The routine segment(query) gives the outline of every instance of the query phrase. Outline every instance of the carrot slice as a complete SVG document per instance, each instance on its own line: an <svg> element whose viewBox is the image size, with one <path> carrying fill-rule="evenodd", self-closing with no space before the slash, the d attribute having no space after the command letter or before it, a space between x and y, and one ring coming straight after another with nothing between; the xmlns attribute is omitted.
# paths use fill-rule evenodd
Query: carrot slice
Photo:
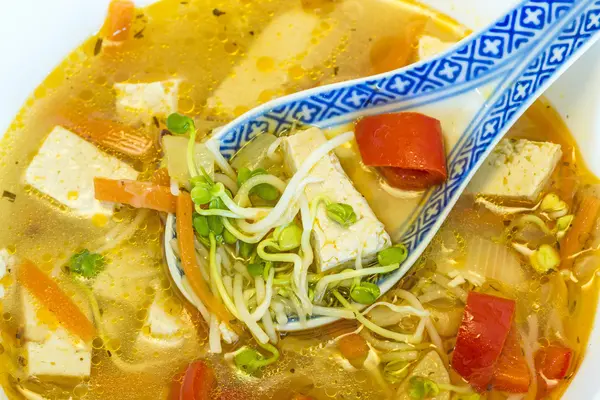
<svg viewBox="0 0 600 400"><path fill-rule="evenodd" d="M582 250L590 235L600 211L600 199L589 195L585 195L582 200L572 225L568 231L560 246L561 260L560 268L564 269L572 267L573 263L568 257Z"/></svg>
<svg viewBox="0 0 600 400"><path fill-rule="evenodd" d="M194 235L192 223L193 204L189 193L182 191L177 198L176 205L176 228L181 261L186 277L195 293L207 308L211 312L217 315L220 320L227 323L234 318L220 301L211 293L209 288L201 275L199 267L196 261L196 254L194 244Z"/></svg>
<svg viewBox="0 0 600 400"><path fill-rule="evenodd" d="M24 287L45 306L48 310L54 314L60 323L64 327L73 334L79 337L86 342L90 342L96 335L96 330L93 324L71 300L67 294L58 286L58 284L39 269L30 261L25 261L19 268L17 274L17 281Z"/></svg>
<svg viewBox="0 0 600 400"><path fill-rule="evenodd" d="M153 183L162 186L169 187L171 182L169 174L167 168L158 168L153 174L151 179Z"/></svg>
<svg viewBox="0 0 600 400"><path fill-rule="evenodd" d="M172 195L169 187L156 185L149 182L144 182L129 180L116 180L94 177L95 198L98 200L127 204L137 208L144 208L171 213L176 213L176 197Z"/></svg>
<svg viewBox="0 0 600 400"><path fill-rule="evenodd" d="M419 113L409 112L386 114L365 117L356 124L355 135L362 160L366 166L378 167L390 185L404 190L421 190L444 182L447 178L446 159L440 121Z"/></svg>
<svg viewBox="0 0 600 400"><path fill-rule="evenodd" d="M524 393L528 392L531 381L531 377L529 371L526 360L522 352L520 341L520 336L514 325L513 325L507 337L501 354L496 365L492 384L494 389L514 393Z"/></svg>
<svg viewBox="0 0 600 400"><path fill-rule="evenodd" d="M109 6L108 13L105 21L100 33L103 38L113 41L123 41L128 39L134 16L135 6L133 2L129 0L112 0Z"/></svg>
<svg viewBox="0 0 600 400"><path fill-rule="evenodd" d="M363 364L368 355L369 348L364 338L357 334L350 334L343 337L339 340L337 344L339 348L342 355L355 367L360 368Z"/></svg>

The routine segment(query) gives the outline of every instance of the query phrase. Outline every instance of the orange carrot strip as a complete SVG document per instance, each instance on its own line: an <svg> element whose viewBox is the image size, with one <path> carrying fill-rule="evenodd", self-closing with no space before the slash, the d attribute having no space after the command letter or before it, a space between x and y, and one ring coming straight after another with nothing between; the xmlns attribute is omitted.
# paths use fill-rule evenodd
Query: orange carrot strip
<svg viewBox="0 0 600 400"><path fill-rule="evenodd" d="M91 341L96 335L96 330L94 326L82 312L60 288L57 283L40 270L31 261L25 261L19 268L17 274L17 279L19 283L30 291L32 295L36 298L51 312L56 316L61 325L73 334L79 337L86 342Z"/></svg>
<svg viewBox="0 0 600 400"><path fill-rule="evenodd" d="M112 41L123 41L128 39L134 16L135 7L133 2L129 0L114 0L110 3L107 16L103 26L100 32L101 36Z"/></svg>
<svg viewBox="0 0 600 400"><path fill-rule="evenodd" d="M215 314L222 321L227 323L234 318L220 301L211 293L209 288L201 275L199 267L196 261L196 254L194 244L194 235L192 222L193 204L189 193L182 191L177 198L176 228L179 248L182 264L186 277L195 293L209 311Z"/></svg>
<svg viewBox="0 0 600 400"><path fill-rule="evenodd" d="M600 209L600 199L586 194L582 199L572 225L565 236L560 246L561 260L561 269L570 268L573 264L573 260L567 258L582 250L589 237L590 233L593 228Z"/></svg>
<svg viewBox="0 0 600 400"><path fill-rule="evenodd" d="M172 195L169 187L157 185L147 182L128 180L116 180L94 177L95 198L98 200L127 204L137 208L144 208L171 213L176 213L176 197Z"/></svg>

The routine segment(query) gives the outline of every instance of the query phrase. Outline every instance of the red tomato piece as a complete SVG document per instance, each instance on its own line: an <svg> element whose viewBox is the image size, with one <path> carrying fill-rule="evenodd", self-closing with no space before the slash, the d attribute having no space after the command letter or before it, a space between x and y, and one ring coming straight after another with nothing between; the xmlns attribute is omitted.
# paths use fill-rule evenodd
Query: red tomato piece
<svg viewBox="0 0 600 400"><path fill-rule="evenodd" d="M522 351L520 335L514 324L509 333L495 368L493 379L493 388L502 391L514 393L524 393L528 392L531 381L531 377L527 363Z"/></svg>
<svg viewBox="0 0 600 400"><path fill-rule="evenodd" d="M180 390L179 400L211 400L211 393L216 383L214 371L205 363L202 361L197 361L190 364L186 370L183 379Z"/></svg>
<svg viewBox="0 0 600 400"><path fill-rule="evenodd" d="M535 355L535 363L538 379L538 390L536 398L539 399L544 398L551 390L557 386L560 380L565 378L570 367L572 356L572 350L559 344L550 344L537 351Z"/></svg>
<svg viewBox="0 0 600 400"><path fill-rule="evenodd" d="M355 136L362 159L365 165L373 167L379 167L383 175L390 185L405 190L421 190L444 182L447 178L446 159L440 121L431 117L416 112L405 112L401 113L385 114L366 117L360 120L356 125Z"/></svg>
<svg viewBox="0 0 600 400"><path fill-rule="evenodd" d="M496 364L499 358L512 325L516 301L480 293L470 292L459 330L452 359L452 367L478 391L485 391L491 383L494 373Z"/></svg>

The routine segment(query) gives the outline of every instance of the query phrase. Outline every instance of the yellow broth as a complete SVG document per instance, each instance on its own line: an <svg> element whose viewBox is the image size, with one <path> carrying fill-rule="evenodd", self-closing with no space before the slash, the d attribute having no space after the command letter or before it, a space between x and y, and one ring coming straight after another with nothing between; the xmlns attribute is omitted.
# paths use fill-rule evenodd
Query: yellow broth
<svg viewBox="0 0 600 400"><path fill-rule="evenodd" d="M2 140L0 151L0 190L14 194L16 199L0 198L0 212L5 218L0 230L0 246L21 259L30 259L55 278L75 299L83 295L65 281L62 270L70 255L132 225L138 212L125 206L110 219L83 219L71 215L67 209L22 183L24 172L50 130L65 119L65 112L85 119L91 111L107 119L115 119L113 83L118 82L145 82L173 78L183 79L179 101L179 112L194 116L203 134L254 106L274 97L319 85L374 74L415 61L415 39L424 33L450 41L456 41L468 32L464 27L411 1L249 0L164 0L144 9L135 10L134 36L119 47L105 47L98 53L98 36L91 37L69 55L32 94ZM210 356L206 349L207 329L198 312L181 297L168 276L162 250L163 225L157 213L149 213L140 223L132 237L107 253L108 266L93 287L103 313L102 322L110 343L94 340L91 377L83 382L54 385L40 380L26 386L50 398L131 399L166 398L173 378L191 361L206 357L216 369L221 393L233 389L251 398L287 399L299 391L315 398L380 399L384 394L373 377L364 371L347 372L334 361L340 355L323 347L327 340L356 328L353 322L334 325L321 331L287 335L279 346L284 357L263 371L259 380L236 377L220 355ZM322 49L281 63L266 59L256 61L263 71L283 70L289 77L278 90L264 90L245 105L231 109L207 106L207 100L247 54L253 42L269 22L292 7L318 17L319 22L312 34L312 45ZM559 190L564 180L573 179L584 185L596 182L579 157L579 152L563 122L547 104L538 101L511 131L513 136L561 143L568 168L557 168L550 190ZM20 397L15 387L24 379L18 372L23 362L19 334L21 327L17 285L11 275L3 280L8 292L2 306L0 361L0 383L10 396ZM157 292L161 292L169 312L182 320L185 334L172 346L133 351L150 303ZM598 292L595 278L576 295L578 306L566 326L568 340L575 348L575 371L581 360L592 326ZM444 229L478 232L477 211L466 223L461 214L473 204L466 198L448 220ZM353 169L362 169L356 149L348 156L341 156L343 165L359 189L378 184L370 173L353 174ZM380 190L367 198L380 219L385 222L403 219L388 206L395 200ZM142 172L140 179L148 179L157 167L160 153L155 149L147 158L124 159ZM156 140L165 122L160 120L158 126L145 126L145 134ZM531 277L531 298L535 300L542 278ZM58 323L42 309L40 319L50 325ZM115 355L129 367L120 369ZM567 381L552 396L558 398ZM488 398L506 398L497 392ZM427 252L419 264L426 264Z"/></svg>

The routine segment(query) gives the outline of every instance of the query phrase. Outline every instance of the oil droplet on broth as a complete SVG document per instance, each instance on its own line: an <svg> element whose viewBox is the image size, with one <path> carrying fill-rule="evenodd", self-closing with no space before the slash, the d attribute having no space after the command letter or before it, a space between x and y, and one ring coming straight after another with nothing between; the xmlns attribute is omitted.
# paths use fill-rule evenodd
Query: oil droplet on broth
<svg viewBox="0 0 600 400"><path fill-rule="evenodd" d="M275 63L273 59L273 58L265 56L261 57L259 57L256 62L257 69L261 72L271 72L275 67Z"/></svg>

